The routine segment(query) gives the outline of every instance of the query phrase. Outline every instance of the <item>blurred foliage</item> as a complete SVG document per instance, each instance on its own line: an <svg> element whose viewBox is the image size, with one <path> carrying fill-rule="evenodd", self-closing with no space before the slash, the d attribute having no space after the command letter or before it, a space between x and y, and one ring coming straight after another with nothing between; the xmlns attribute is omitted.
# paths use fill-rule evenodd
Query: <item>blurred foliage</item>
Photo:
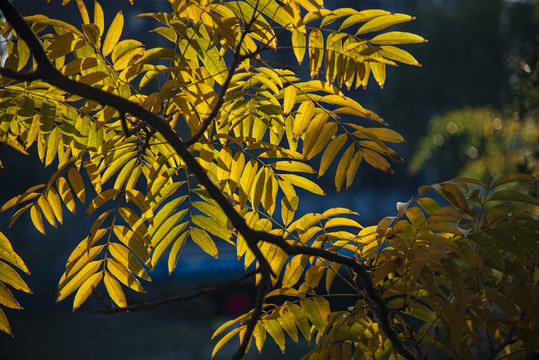
<svg viewBox="0 0 539 360"><path fill-rule="evenodd" d="M507 63L509 88L507 94L511 98L498 108L495 101L483 106L468 106L439 115L433 116L427 126L427 134L420 141L409 167L410 173L416 174L423 168L436 179L456 172L463 176L476 177L484 177L490 174L512 172L524 172L535 176L539 175L539 148L537 144L539 136L538 119L539 91L538 87L539 61L539 52L538 41L533 36L539 28L538 5L527 3L505 4L501 12L500 31L506 42L505 57Z"/></svg>

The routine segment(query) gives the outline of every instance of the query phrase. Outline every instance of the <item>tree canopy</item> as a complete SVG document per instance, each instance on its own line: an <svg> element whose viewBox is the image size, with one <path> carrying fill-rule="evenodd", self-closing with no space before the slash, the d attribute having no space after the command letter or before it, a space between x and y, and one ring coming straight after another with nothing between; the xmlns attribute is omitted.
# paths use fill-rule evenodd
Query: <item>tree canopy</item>
<svg viewBox="0 0 539 360"><path fill-rule="evenodd" d="M243 276L217 289L252 276L257 296L252 310L216 329L213 355L234 337L241 342L233 358L240 359L252 345L261 352L268 337L284 352L288 341L298 342L301 336L314 344L307 359L390 358L419 359L442 353L456 359L531 354L538 345L539 245L538 199L513 187L519 183L538 183L527 174L500 174L483 179L460 178L422 187L408 202L397 202L394 216L382 218L376 226L362 227L353 209L337 208L296 217L303 191L325 195L316 178L332 176L337 192L351 187L360 165L392 173L390 162L403 160L391 146L405 141L385 120L353 99L347 90L366 87L372 79L383 88L387 66L420 64L402 45L426 42L420 35L387 29L415 18L383 10L326 9L322 0L170 1L170 12L138 14L155 20L152 31L162 36L167 46L156 47L123 37L124 16L120 11L106 27L102 8L95 0L91 15L83 0L77 0L82 26L39 15L22 17L8 0L0 0L4 19L0 24L7 57L0 70L0 141L56 170L45 184L36 185L7 201L0 210L11 214L10 226L21 216L29 216L36 230L45 235L48 226L61 226L65 210L96 218L67 260L65 272L59 280L57 302L72 297L74 311L99 289L113 302L100 311L107 313L141 310L164 303L127 304L126 288L142 293L153 269L162 261L174 272L184 244L191 242L216 259L222 247L233 247L246 270ZM19 272L30 272L6 236L0 231L0 305L21 310L12 290L31 292ZM273 63L268 53L291 49L298 65ZM331 300L340 295L350 300L347 309L334 308ZM348 286L347 294L332 292L335 278ZM0 329L11 335L8 319L0 308Z"/></svg>

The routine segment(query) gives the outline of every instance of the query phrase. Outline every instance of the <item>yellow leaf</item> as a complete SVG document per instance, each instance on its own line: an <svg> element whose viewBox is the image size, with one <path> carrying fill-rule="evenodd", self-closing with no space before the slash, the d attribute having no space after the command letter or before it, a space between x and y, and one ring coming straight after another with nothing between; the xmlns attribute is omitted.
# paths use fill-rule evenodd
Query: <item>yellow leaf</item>
<svg viewBox="0 0 539 360"><path fill-rule="evenodd" d="M136 278L124 265L114 258L108 257L107 260L107 268L110 273L118 280L126 286L138 292L144 293L145 291L138 280Z"/></svg>
<svg viewBox="0 0 539 360"><path fill-rule="evenodd" d="M105 29L104 24L104 14L102 8L98 2L94 0L94 23L98 28L100 32L100 34L103 34Z"/></svg>
<svg viewBox="0 0 539 360"><path fill-rule="evenodd" d="M300 28L295 28L292 34L292 42L294 53L298 62L298 64L301 64L303 60L305 54L306 44L306 39L305 30L302 31Z"/></svg>
<svg viewBox="0 0 539 360"><path fill-rule="evenodd" d="M54 128L51 132L47 141L47 148L45 160L44 164L46 166L50 165L56 156L58 152L58 147L60 144L61 135L62 135L59 127L54 127Z"/></svg>
<svg viewBox="0 0 539 360"><path fill-rule="evenodd" d="M115 17L112 23L109 28L103 44L103 55L106 56L110 54L120 38L122 33L124 21L123 15L121 10Z"/></svg>
<svg viewBox="0 0 539 360"><path fill-rule="evenodd" d="M225 146L219 153L218 157L217 166L217 179L222 186L223 186L230 177L231 168L233 159L231 149Z"/></svg>
<svg viewBox="0 0 539 360"><path fill-rule="evenodd" d="M305 9L309 12L316 12L322 8L323 8L322 1L320 0L297 0L298 5L299 4Z"/></svg>
<svg viewBox="0 0 539 360"><path fill-rule="evenodd" d="M120 71L125 69L129 66L135 63L137 59L144 55L144 48L140 47L129 51L123 55L118 58L113 64L113 66L116 71Z"/></svg>
<svg viewBox="0 0 539 360"><path fill-rule="evenodd" d="M138 158L134 157L136 158L131 159L128 163L124 165L122 169L118 175L113 186L113 188L118 189L120 190L132 174L136 165L138 161Z"/></svg>
<svg viewBox="0 0 539 360"><path fill-rule="evenodd" d="M152 246L157 246L163 239L169 233L173 227L179 223L187 213L188 209L183 209L185 210L181 210L166 218L161 225L157 228L150 228L151 232L148 233L151 237Z"/></svg>
<svg viewBox="0 0 539 360"><path fill-rule="evenodd" d="M71 254L68 260L66 265L66 269L60 280L59 287L63 286L67 278L81 270L86 264L94 259L104 249L105 245L92 246L97 241L92 241L92 238L88 237L83 240ZM100 238L106 233L106 229L101 229L97 232L97 236L93 238Z"/></svg>
<svg viewBox="0 0 539 360"><path fill-rule="evenodd" d="M1 282L0 283L0 304L15 309L22 309L22 308L13 295L9 289Z"/></svg>
<svg viewBox="0 0 539 360"><path fill-rule="evenodd" d="M360 228L363 228L359 223L354 220L346 218L333 218L329 220L324 224L324 228L326 229L331 227L342 226L348 226Z"/></svg>
<svg viewBox="0 0 539 360"><path fill-rule="evenodd" d="M369 149L367 149L363 148L362 151L364 160L375 168L384 172L392 174L393 172L390 165L389 164L385 158L378 153Z"/></svg>
<svg viewBox="0 0 539 360"><path fill-rule="evenodd" d="M291 315L287 311L286 312L284 307L282 307L279 312L280 312L280 316L277 319L277 320L282 328L292 339L297 345L298 341L298 332L294 321Z"/></svg>
<svg viewBox="0 0 539 360"><path fill-rule="evenodd" d="M318 100L321 101L336 105L338 105L355 110L357 113L361 114L360 116L366 117L366 109L362 107L359 103L349 98L344 96L334 95L326 95Z"/></svg>
<svg viewBox="0 0 539 360"><path fill-rule="evenodd" d="M143 218L147 220L151 223L153 222L153 212L145 196L139 191L134 189L129 189L131 190L126 190L126 194L130 201L133 201L142 212L143 214Z"/></svg>
<svg viewBox="0 0 539 360"><path fill-rule="evenodd" d="M134 188L137 183L140 176L142 172L142 166L135 166L133 170L129 176L129 178L125 187L126 189L130 189Z"/></svg>
<svg viewBox="0 0 539 360"><path fill-rule="evenodd" d="M282 160L270 164L270 166L276 170L294 172L298 172L315 173L316 171L310 166L302 162L289 160Z"/></svg>
<svg viewBox="0 0 539 360"><path fill-rule="evenodd" d="M118 243L111 242L108 247L110 254L130 271L139 277L144 279L151 282L151 279L137 258L131 253L129 249Z"/></svg>
<svg viewBox="0 0 539 360"><path fill-rule="evenodd" d="M131 209L122 207L119 210L120 215L122 216L129 226L145 244L149 245L151 243L151 239L149 235L148 230L144 223L144 220L142 219Z"/></svg>
<svg viewBox="0 0 539 360"><path fill-rule="evenodd" d="M77 5L82 18L83 24L89 24L90 22L88 13L83 0L76 0Z"/></svg>
<svg viewBox="0 0 539 360"><path fill-rule="evenodd" d="M58 289L56 302L58 302L64 299L77 289L91 276L95 273L100 266L103 260L99 260L97 261L93 261L87 264L79 271L66 278Z"/></svg>
<svg viewBox="0 0 539 360"><path fill-rule="evenodd" d="M257 165L255 160L251 159L250 161L246 163L240 180L239 197L240 204L243 206L251 192L252 185L256 175L257 171Z"/></svg>
<svg viewBox="0 0 539 360"><path fill-rule="evenodd" d="M385 81L386 75L385 64L378 62L372 62L370 65L371 70L374 77L381 89L383 89Z"/></svg>
<svg viewBox="0 0 539 360"><path fill-rule="evenodd" d="M283 114L288 114L293 108L296 102L296 97L297 93L296 89L294 85L291 85L284 89L283 100Z"/></svg>
<svg viewBox="0 0 539 360"><path fill-rule="evenodd" d="M327 147L322 156L319 170L318 177L322 176L327 170L337 154L345 143L347 138L345 134L341 134L331 141L331 142Z"/></svg>
<svg viewBox="0 0 539 360"><path fill-rule="evenodd" d="M94 274L85 281L80 287L75 295L73 305L73 311L79 308L87 299L92 293L95 288L96 288L103 277L103 272L101 271Z"/></svg>
<svg viewBox="0 0 539 360"><path fill-rule="evenodd" d="M355 13L351 14L341 25L339 31L345 28L361 22L365 22L377 17L385 15L392 14L389 12L384 10L376 9L368 9L370 10L365 10ZM340 10L339 8L336 12Z"/></svg>
<svg viewBox="0 0 539 360"><path fill-rule="evenodd" d="M287 195L282 198L281 203L281 214L284 226L285 225L287 225L293 220L294 216L296 210L298 205L299 199L297 196L293 196Z"/></svg>
<svg viewBox="0 0 539 360"><path fill-rule="evenodd" d="M85 200L85 192L84 183L82 178L79 172L74 168L70 168L68 172L68 178L76 194L80 201L84 204ZM66 206L68 205L66 202Z"/></svg>
<svg viewBox="0 0 539 360"><path fill-rule="evenodd" d="M303 150L305 160L310 160L320 152L327 144L337 131L337 123L326 123L329 115L326 113L321 113L315 117L307 129L305 134Z"/></svg>
<svg viewBox="0 0 539 360"><path fill-rule="evenodd" d="M53 187L49 187L46 193L47 202L49 203L52 210L55 216L62 225L63 218L62 215L62 210L61 201L59 196L55 189Z"/></svg>
<svg viewBox="0 0 539 360"><path fill-rule="evenodd" d="M168 262L169 275L173 272L177 264L180 252L182 249L185 243L188 236L188 232L183 232L180 236L174 243L170 251Z"/></svg>
<svg viewBox="0 0 539 360"><path fill-rule="evenodd" d="M321 31L317 29L313 29L310 34L309 39L309 58L310 72L311 78L318 76L318 72L323 60L324 48L324 39Z"/></svg>
<svg viewBox="0 0 539 360"><path fill-rule="evenodd" d="M262 322L266 330L272 337L275 341L283 353L284 353L285 347L285 338L284 333L277 319L271 319L269 320L262 320Z"/></svg>
<svg viewBox="0 0 539 360"><path fill-rule="evenodd" d="M266 331L261 321L258 321L253 331L253 336L255 339L255 343L257 348L261 353L266 337Z"/></svg>
<svg viewBox="0 0 539 360"><path fill-rule="evenodd" d="M125 295L119 283L109 272L105 272L104 281L107 291L111 299L121 308L123 308L127 306Z"/></svg>
<svg viewBox="0 0 539 360"><path fill-rule="evenodd" d="M130 39L126 39L119 42L115 45L111 55L111 59L113 63L115 68L122 63L127 64L130 58L133 58L125 55L131 53L135 50L143 53L143 46L144 46L141 42L134 40ZM119 59L124 58L121 60Z"/></svg>
<svg viewBox="0 0 539 360"><path fill-rule="evenodd" d="M245 166L245 157L243 153L239 152L235 155L231 165L230 176L229 183L231 192L234 192L238 187L240 182L241 176Z"/></svg>
<svg viewBox="0 0 539 360"><path fill-rule="evenodd" d="M362 160L362 155L361 151L358 151L354 156L351 161L346 173L346 188L349 189L354 179L360 164Z"/></svg>
<svg viewBox="0 0 539 360"><path fill-rule="evenodd" d="M127 247L145 264L149 266L149 262L150 258L148 252L141 239L132 231L126 227L119 225L115 225L113 230L118 239Z"/></svg>
<svg viewBox="0 0 539 360"><path fill-rule="evenodd" d="M321 298L311 298L313 299L306 300L302 303L302 307L305 313L310 320L319 332L323 332L326 322L326 318L329 312L324 311L324 307L319 307L319 302L315 300L323 299Z"/></svg>
<svg viewBox="0 0 539 360"><path fill-rule="evenodd" d="M417 66L421 66L417 60L408 52L399 48L392 46L382 46L378 52L381 55L387 58L407 64Z"/></svg>
<svg viewBox="0 0 539 360"><path fill-rule="evenodd" d="M68 32L61 35L57 36L53 43L47 48L49 59L55 59L60 58L72 52L75 48L75 46L79 47L77 40L72 32Z"/></svg>
<svg viewBox="0 0 539 360"><path fill-rule="evenodd" d="M306 315L304 310L298 305L293 303L288 305L286 309L288 313L289 313L296 324L298 328L307 341L310 342L311 336L310 326Z"/></svg>
<svg viewBox="0 0 539 360"><path fill-rule="evenodd" d="M283 275L282 282L282 286L286 288L294 286L300 278L303 273L306 264L309 256L303 255L297 255L292 257L286 266L285 271Z"/></svg>
<svg viewBox="0 0 539 360"><path fill-rule="evenodd" d="M300 187L315 194L321 195L325 195L325 192L321 189L319 185L318 185L312 181L300 176L293 174L279 174L280 177L295 186Z"/></svg>
<svg viewBox="0 0 539 360"><path fill-rule="evenodd" d="M207 253L216 258L218 257L218 251L216 246L214 242L208 234L204 230L197 228L191 228L190 233L192 240L198 245Z"/></svg>
<svg viewBox="0 0 539 360"><path fill-rule="evenodd" d="M184 222L170 229L163 238L154 248L152 253L151 262L151 266L155 267L160 260L163 254L185 229L188 223ZM182 234L180 237L184 236Z"/></svg>
<svg viewBox="0 0 539 360"><path fill-rule="evenodd" d="M36 228L38 230L43 234L45 235L45 230L43 224L41 212L38 205L39 204L35 204L31 207L30 212L32 222Z"/></svg>
<svg viewBox="0 0 539 360"><path fill-rule="evenodd" d="M125 164L135 156L136 156L136 152L132 151L128 151L127 153L113 160L107 167L101 178L101 182L104 183L119 170L124 167Z"/></svg>
<svg viewBox="0 0 539 360"><path fill-rule="evenodd" d="M192 215L191 220L194 224L207 231L211 234L225 240L229 240L231 234L227 227L215 219L212 214L207 214L210 216L202 215Z"/></svg>
<svg viewBox="0 0 539 360"><path fill-rule="evenodd" d="M347 172L355 150L355 148L353 144L348 147L348 148L343 155L338 164L335 176L335 182L337 193L339 193L342 187Z"/></svg>
<svg viewBox="0 0 539 360"><path fill-rule="evenodd" d="M22 259L13 249L10 242L4 234L0 230L0 258L8 262L17 267L26 273L30 275L30 272Z"/></svg>
<svg viewBox="0 0 539 360"><path fill-rule="evenodd" d="M120 192L119 190L115 189L107 189L101 193L96 196L89 205L86 212L86 216L87 216L91 215L94 211L102 205L111 200L115 198Z"/></svg>
<svg viewBox="0 0 539 360"><path fill-rule="evenodd" d="M238 327L229 332L218 341L214 348L212 352L211 359L212 359L219 350L233 337L244 327Z"/></svg>
<svg viewBox="0 0 539 360"><path fill-rule="evenodd" d="M2 309L0 309L0 331L2 331L12 336L13 336L13 334L8 321Z"/></svg>
<svg viewBox="0 0 539 360"><path fill-rule="evenodd" d="M46 198L44 194L38 198L37 204L40 209L47 220L53 227L57 227L54 215L52 208Z"/></svg>
<svg viewBox="0 0 539 360"><path fill-rule="evenodd" d="M376 36L371 39L370 42L375 44L386 45L400 44L417 43L428 42L420 36L411 33L405 32L388 32Z"/></svg>
<svg viewBox="0 0 539 360"><path fill-rule="evenodd" d="M359 35L380 30L393 25L404 22L410 21L415 19L415 18L405 14L388 14L390 15L385 15L377 17L369 21L359 28L355 35Z"/></svg>
<svg viewBox="0 0 539 360"><path fill-rule="evenodd" d="M34 203L28 203L28 204L18 210L12 217L9 223L9 228L15 222L17 218L29 209L33 204Z"/></svg>
<svg viewBox="0 0 539 360"><path fill-rule="evenodd" d="M70 211L74 214L76 214L76 206L72 194L71 190L64 177L59 177L56 181L56 185L58 190L58 192L64 203L68 209Z"/></svg>
<svg viewBox="0 0 539 360"><path fill-rule="evenodd" d="M314 103L311 101L304 101L300 106L295 117L293 125L293 129L292 133L294 141L298 141L300 137L308 127L313 115L314 111Z"/></svg>

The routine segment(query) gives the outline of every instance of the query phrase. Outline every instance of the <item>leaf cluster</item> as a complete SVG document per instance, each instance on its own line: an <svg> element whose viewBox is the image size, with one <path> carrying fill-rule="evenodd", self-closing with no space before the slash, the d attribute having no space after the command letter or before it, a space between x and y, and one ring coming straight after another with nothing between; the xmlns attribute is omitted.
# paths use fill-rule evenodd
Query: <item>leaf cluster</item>
<svg viewBox="0 0 539 360"><path fill-rule="evenodd" d="M23 19L38 37L58 76L46 74L36 48L30 49L23 31L4 20L0 25L8 53L0 81L0 141L25 154L35 150L43 164L57 169L45 184L36 185L5 203L0 210L13 212L10 225L27 211L35 228L45 235L46 227L62 225L64 209L74 214L81 209L94 220L85 237L72 251L58 285L57 302L74 294L73 310L79 308L98 287L104 288L116 307L128 309L125 288L144 293L143 280L151 282L150 271L165 258L170 274L175 270L182 249L189 242L216 259L222 247L232 246L247 268L256 262L258 292L256 308L217 329L214 353L237 334L243 343L237 356L242 357L252 338L261 351L268 333L284 352L286 333L296 343L301 335L316 345L309 357L413 357L428 356L432 349L456 356L474 357L485 331L493 343L508 345L516 335L515 345L529 352L536 344L536 255L528 250L538 247L537 218L521 211L521 203L537 204L537 198L503 187L509 183L536 181L527 175L512 175L484 181L459 179L420 188L418 197L406 203L397 203L397 216L383 218L377 226L363 228L350 209L337 208L296 217L302 190L325 195L315 178L331 172L337 191L350 187L362 162L385 172L392 172L389 161L402 161L391 145L405 140L381 118L342 92L342 87L366 86L371 73L381 87L385 81L385 66L400 63L420 65L410 54L396 45L426 41L417 35L385 29L414 18L381 10L325 9L321 0L288 0L204 1L170 0L170 12L140 14L157 22L153 31L168 41L168 47L150 48L136 40L123 38L124 15L118 12L107 29L102 8L96 0L91 19L83 1L77 1L82 28L37 14ZM310 80L284 66L276 66L265 59L265 50L281 50L277 38L288 34L299 65L308 54ZM1 232L1 281L19 290L30 291L8 263L28 271ZM331 309L331 296L348 296L354 305L345 311ZM0 286L1 305L19 307L8 289ZM65 81L91 86L92 91L66 90ZM346 283L349 293L333 294L334 279ZM8 322L0 311L1 330L10 333ZM316 79L323 69L326 78Z"/></svg>

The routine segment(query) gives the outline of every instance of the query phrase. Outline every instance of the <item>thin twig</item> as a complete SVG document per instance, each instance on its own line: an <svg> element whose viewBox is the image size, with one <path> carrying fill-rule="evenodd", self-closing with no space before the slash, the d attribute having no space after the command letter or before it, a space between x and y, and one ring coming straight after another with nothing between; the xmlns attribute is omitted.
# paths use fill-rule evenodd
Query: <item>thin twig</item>
<svg viewBox="0 0 539 360"><path fill-rule="evenodd" d="M174 302L187 301L203 295L207 295L219 292L227 289L243 281L259 272L260 272L259 268L247 272L241 276L228 282L211 287L201 289L189 295L181 296L173 296L151 302L146 302L121 308L113 308L107 307L94 310L95 313L110 314L128 312L135 312L154 308Z"/></svg>
<svg viewBox="0 0 539 360"><path fill-rule="evenodd" d="M256 16L253 16L250 22L246 24L245 28L235 48L234 57L233 61L228 71L227 77L221 88L216 105L213 107L212 111L204 121L196 133L189 139L184 142L186 146L190 146L199 140L212 122L216 117L224 103L225 97L231 82L232 78L241 62L247 58L240 54L242 45L247 34L248 34Z"/></svg>

